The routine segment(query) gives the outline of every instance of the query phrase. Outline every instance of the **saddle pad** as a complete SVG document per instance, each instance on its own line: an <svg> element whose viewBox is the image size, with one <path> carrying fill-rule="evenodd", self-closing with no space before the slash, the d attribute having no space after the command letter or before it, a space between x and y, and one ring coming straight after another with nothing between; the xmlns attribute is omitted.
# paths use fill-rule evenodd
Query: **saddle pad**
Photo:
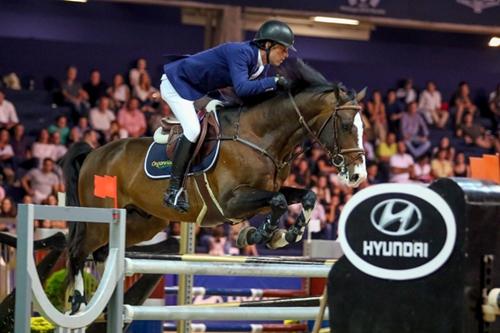
<svg viewBox="0 0 500 333"><path fill-rule="evenodd" d="M172 165L171 156L167 156L166 148L167 144L161 144L154 142L149 146L145 159L144 166L144 170L147 176L154 179L160 179L169 178L171 175L171 167ZM212 168L217 158L220 146L220 141L218 141L215 147L201 162L191 166L188 175L191 175L205 172Z"/></svg>

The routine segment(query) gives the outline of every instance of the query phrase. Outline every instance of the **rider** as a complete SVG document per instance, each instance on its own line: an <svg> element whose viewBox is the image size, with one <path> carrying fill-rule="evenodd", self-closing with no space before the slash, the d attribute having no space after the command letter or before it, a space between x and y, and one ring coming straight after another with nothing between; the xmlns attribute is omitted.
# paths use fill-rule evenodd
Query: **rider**
<svg viewBox="0 0 500 333"><path fill-rule="evenodd" d="M279 66L288 56L288 49L295 50L293 46L294 40L294 34L288 25L279 21L272 20L266 22L260 27L252 41L233 43L226 43L213 48L164 65L164 74L161 79L160 91L162 97L168 104L183 128L183 133L177 145L172 162L172 173L169 186L164 195L165 204L182 212L188 212L189 204L183 193L182 185L193 150L200 133L200 125L193 102L210 92L227 87L233 87L236 94L240 97L255 95L268 91L277 90L285 90L289 89L289 82L282 76L268 77L260 77L268 65Z"/></svg>

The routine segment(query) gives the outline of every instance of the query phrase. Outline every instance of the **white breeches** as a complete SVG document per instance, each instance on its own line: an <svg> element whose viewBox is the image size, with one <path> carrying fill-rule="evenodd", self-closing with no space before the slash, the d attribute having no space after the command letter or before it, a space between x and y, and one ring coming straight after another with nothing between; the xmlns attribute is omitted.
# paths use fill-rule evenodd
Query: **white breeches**
<svg viewBox="0 0 500 333"><path fill-rule="evenodd" d="M166 75L163 75L161 79L160 91L162 99L167 102L175 116L182 126L184 135L190 142L195 143L199 137L200 131L200 125L193 102L185 99L180 96L169 81Z"/></svg>

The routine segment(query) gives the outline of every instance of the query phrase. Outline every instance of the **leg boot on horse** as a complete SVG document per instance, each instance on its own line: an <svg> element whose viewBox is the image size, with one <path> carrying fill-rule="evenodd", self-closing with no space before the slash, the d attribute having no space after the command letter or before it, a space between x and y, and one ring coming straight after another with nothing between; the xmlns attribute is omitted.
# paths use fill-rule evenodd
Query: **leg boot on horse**
<svg viewBox="0 0 500 333"><path fill-rule="evenodd" d="M183 135L179 140L175 150L174 156L172 160L172 172L169 187L164 194L164 203L169 207L171 207L181 212L187 212L189 209L189 202L184 192L184 188L182 187L187 170L195 144L191 142Z"/></svg>

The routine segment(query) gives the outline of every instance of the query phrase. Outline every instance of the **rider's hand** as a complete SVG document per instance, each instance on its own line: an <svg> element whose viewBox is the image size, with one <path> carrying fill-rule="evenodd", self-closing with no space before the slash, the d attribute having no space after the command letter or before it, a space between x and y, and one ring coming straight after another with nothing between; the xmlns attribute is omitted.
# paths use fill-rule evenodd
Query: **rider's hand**
<svg viewBox="0 0 500 333"><path fill-rule="evenodd" d="M288 91L291 87L291 84L289 80L282 76L278 75L275 78L276 85L278 90Z"/></svg>

